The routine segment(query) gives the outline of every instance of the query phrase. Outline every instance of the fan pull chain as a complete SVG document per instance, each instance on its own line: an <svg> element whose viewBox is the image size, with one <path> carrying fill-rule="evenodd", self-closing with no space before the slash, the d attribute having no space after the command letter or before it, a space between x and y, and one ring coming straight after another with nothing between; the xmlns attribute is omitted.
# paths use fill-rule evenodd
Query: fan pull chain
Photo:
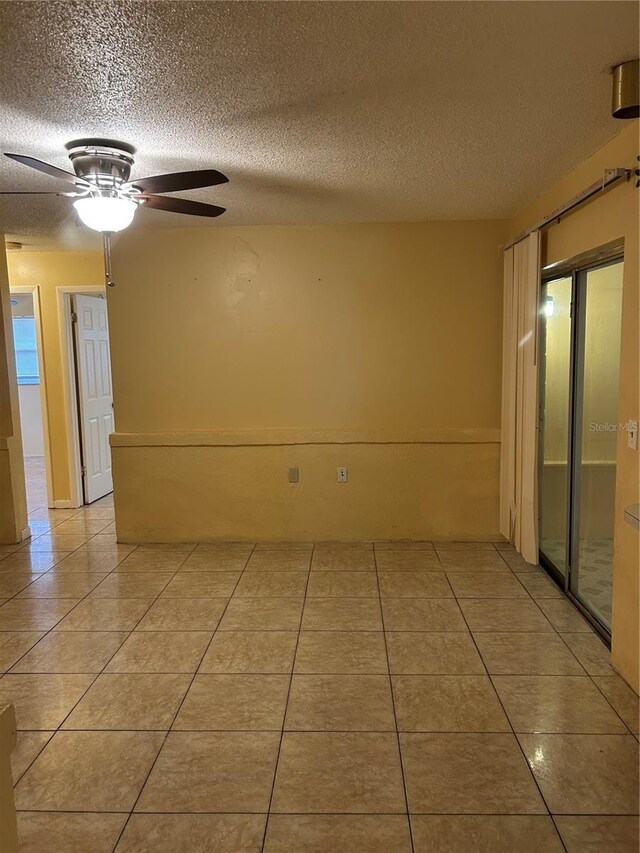
<svg viewBox="0 0 640 853"><path fill-rule="evenodd" d="M104 265L105 271L106 285L109 287L115 287L115 283L112 279L111 268L111 232L103 232Z"/></svg>

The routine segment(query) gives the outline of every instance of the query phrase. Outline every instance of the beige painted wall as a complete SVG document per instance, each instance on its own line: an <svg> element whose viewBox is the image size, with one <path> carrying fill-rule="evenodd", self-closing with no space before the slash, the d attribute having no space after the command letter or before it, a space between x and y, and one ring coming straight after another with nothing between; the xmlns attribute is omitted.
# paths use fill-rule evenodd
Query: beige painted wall
<svg viewBox="0 0 640 853"><path fill-rule="evenodd" d="M625 239L625 257L623 283L618 420L622 422L638 418L640 409L639 394L639 334L640 318L639 295L639 226L638 207L640 195L632 180L613 188L547 230L543 244L543 264L558 262L621 238ZM615 516L612 654L614 665L637 692L640 686L640 643L639 604L640 549L638 532L625 522L623 516L625 506L640 502L640 453L627 448L627 434L621 430L617 437L616 507ZM554 185L539 198L521 210L508 225L512 237L516 235L591 183L602 177L604 169L618 166L636 169L638 150L638 121L628 123L623 131L610 143Z"/></svg>
<svg viewBox="0 0 640 853"><path fill-rule="evenodd" d="M48 426L51 454L53 498L57 502L68 502L71 496L67 439L69 426L64 401L62 378L63 366L60 342L60 333L58 309L58 287L67 286L104 285L104 278L102 253L86 251L80 252L8 252L10 286L35 286L39 287L44 355L44 369L46 377Z"/></svg>
<svg viewBox="0 0 640 853"><path fill-rule="evenodd" d="M175 229L121 234L113 252L115 288L108 292L117 430L112 440L118 532L121 539L312 538L456 537L487 538L497 535L501 327L500 243L504 240L504 224L493 222L432 223L413 224ZM349 483L336 484L336 467L349 467ZM300 467L300 484L287 483L287 468Z"/></svg>

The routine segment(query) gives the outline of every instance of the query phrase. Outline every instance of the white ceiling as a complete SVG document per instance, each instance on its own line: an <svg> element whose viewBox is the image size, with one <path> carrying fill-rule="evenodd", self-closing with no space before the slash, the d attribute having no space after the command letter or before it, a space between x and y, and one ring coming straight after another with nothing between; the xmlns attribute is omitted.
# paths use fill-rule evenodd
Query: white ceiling
<svg viewBox="0 0 640 853"><path fill-rule="evenodd" d="M0 150L28 154L68 168L63 143L77 137L100 136L126 140L138 148L134 176L212 166L230 177L228 185L183 194L229 208L215 225L235 224L504 218L618 133L625 124L610 118L611 65L638 55L638 3L632 2L125 2L0 2ZM0 227L10 238L41 246L56 241L71 247L91 239L86 229L76 227L67 198L0 197ZM0 157L1 189L64 189L57 181ZM207 220L148 210L139 212L136 224L150 227L203 225Z"/></svg>

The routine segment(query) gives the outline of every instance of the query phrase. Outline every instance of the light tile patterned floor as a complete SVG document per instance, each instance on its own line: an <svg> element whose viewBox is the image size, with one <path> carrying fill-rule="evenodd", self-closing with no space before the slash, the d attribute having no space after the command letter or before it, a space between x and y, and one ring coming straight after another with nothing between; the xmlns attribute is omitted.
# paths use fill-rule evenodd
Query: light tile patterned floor
<svg viewBox="0 0 640 853"><path fill-rule="evenodd" d="M27 492L27 497L28 509L30 513L40 509L47 509L47 488L44 457L24 457Z"/></svg>
<svg viewBox="0 0 640 853"><path fill-rule="evenodd" d="M399 853L435 851L513 853L593 850L638 853L637 698L611 668L603 643L538 568L525 565L511 547L487 543L219 544L132 547L116 545L110 499L75 512L34 510L42 543L0 553L0 578L7 601L0 608L0 701L15 702L20 733L13 764L23 850L29 853L175 853L246 852Z"/></svg>

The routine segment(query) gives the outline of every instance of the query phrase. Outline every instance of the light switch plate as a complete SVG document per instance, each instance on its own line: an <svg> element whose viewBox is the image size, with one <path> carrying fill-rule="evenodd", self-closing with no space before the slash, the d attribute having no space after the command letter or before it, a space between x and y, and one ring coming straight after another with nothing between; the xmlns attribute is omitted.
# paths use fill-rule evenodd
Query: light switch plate
<svg viewBox="0 0 640 853"><path fill-rule="evenodd" d="M288 470L288 483L299 483L299 469L296 465L296 467L290 467Z"/></svg>
<svg viewBox="0 0 640 853"><path fill-rule="evenodd" d="M627 423L627 441L629 449L637 450L638 434L638 421L634 420L629 420Z"/></svg>

